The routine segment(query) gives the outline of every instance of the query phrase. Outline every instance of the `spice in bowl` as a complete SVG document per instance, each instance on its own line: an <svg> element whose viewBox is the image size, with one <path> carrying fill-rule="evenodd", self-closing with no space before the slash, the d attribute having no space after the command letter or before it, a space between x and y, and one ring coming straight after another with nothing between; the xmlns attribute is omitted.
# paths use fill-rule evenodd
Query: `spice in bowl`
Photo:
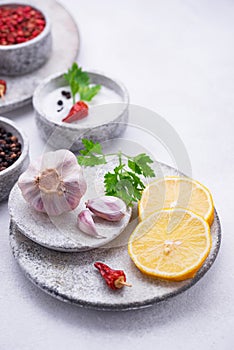
<svg viewBox="0 0 234 350"><path fill-rule="evenodd" d="M46 25L45 19L42 13L36 9L30 6L26 5L4 5L0 7L0 45L13 45L23 43L33 39L39 35L44 29Z"/></svg>
<svg viewBox="0 0 234 350"><path fill-rule="evenodd" d="M10 166L20 157L21 153L21 143L19 142L17 137L13 135L12 134L11 132L7 132L5 128L1 127L0 128L0 172L6 169Z"/></svg>
<svg viewBox="0 0 234 350"><path fill-rule="evenodd" d="M0 98L3 98L6 93L7 87L6 81L5 80L1 80L0 78Z"/></svg>

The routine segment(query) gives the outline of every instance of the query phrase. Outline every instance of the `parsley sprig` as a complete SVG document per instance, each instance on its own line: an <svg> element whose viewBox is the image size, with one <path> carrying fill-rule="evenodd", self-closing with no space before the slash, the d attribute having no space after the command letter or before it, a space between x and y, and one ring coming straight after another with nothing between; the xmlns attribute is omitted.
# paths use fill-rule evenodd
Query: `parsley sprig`
<svg viewBox="0 0 234 350"><path fill-rule="evenodd" d="M132 206L134 202L138 202L141 198L142 192L144 190L145 186L141 178L142 176L146 178L155 176L154 170L149 166L154 162L147 154L143 153L139 154L135 157L131 157L121 152L114 154L104 154L100 143L95 143L91 140L83 139L82 142L84 146L84 149L80 151L80 155L77 157L79 165L86 166L93 166L107 163L107 157L114 156L118 156L118 160L119 164L111 171L107 172L104 176L105 194L118 197L125 201L127 205Z"/></svg>
<svg viewBox="0 0 234 350"><path fill-rule="evenodd" d="M84 139L83 138L82 142L84 146L84 149L80 151L81 155L77 157L78 161L79 164L83 166L93 166L102 164L106 164L106 159L104 153L103 155L102 147L100 143L94 143L92 140Z"/></svg>
<svg viewBox="0 0 234 350"><path fill-rule="evenodd" d="M71 91L73 100L73 104L75 104L75 97L78 92L80 95L80 100L85 101L91 101L94 96L100 91L101 87L101 85L95 85L91 87L90 86L90 78L87 72L84 72L81 67L78 66L77 63L73 63L72 67L67 70L69 71L63 75L65 79L69 84Z"/></svg>

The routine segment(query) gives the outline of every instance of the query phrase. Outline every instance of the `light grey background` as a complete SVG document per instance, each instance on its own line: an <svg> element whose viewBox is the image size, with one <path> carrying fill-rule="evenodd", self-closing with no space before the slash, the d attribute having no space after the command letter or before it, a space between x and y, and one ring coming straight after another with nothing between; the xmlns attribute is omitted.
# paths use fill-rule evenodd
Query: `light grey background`
<svg viewBox="0 0 234 350"><path fill-rule="evenodd" d="M129 90L132 103L147 107L159 113L172 125L179 134L185 145L192 163L193 177L204 183L211 189L221 220L223 231L223 239L220 253L214 265L204 278L190 290L166 302L155 306L149 309L123 313L100 312L80 309L60 302L45 294L29 282L23 275L13 259L8 241L8 218L6 201L0 205L0 350L77 349L108 349L113 348L132 349L184 349L229 350L233 349L234 300L234 254L233 209L234 183L233 178L234 168L233 139L234 117L234 51L233 47L234 27L234 2L230 0L196 0L127 1L63 0L76 19L81 32L81 49L78 61L83 67L100 70L123 81ZM32 108L30 106L8 115L25 130L31 141L31 156L34 157L43 151L43 143L38 137L34 121ZM155 151L159 160L170 163L169 156L160 148Z"/></svg>

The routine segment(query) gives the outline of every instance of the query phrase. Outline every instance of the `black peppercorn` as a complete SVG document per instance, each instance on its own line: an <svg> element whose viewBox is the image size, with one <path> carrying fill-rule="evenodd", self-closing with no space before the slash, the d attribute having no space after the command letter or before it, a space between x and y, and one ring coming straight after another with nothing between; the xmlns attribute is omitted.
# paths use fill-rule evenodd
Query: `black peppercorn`
<svg viewBox="0 0 234 350"><path fill-rule="evenodd" d="M20 157L21 153L21 145L16 136L12 135L12 133L11 132L7 132L3 127L0 127L0 172L6 169L10 166Z"/></svg>
<svg viewBox="0 0 234 350"><path fill-rule="evenodd" d="M61 92L62 96L66 97L68 99L72 98L71 97L71 93L68 91L62 90Z"/></svg>

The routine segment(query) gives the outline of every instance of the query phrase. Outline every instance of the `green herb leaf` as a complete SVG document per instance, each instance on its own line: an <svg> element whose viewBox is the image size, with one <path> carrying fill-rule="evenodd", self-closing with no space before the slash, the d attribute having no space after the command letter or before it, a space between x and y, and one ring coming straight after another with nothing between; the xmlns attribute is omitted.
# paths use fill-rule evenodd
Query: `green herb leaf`
<svg viewBox="0 0 234 350"><path fill-rule="evenodd" d="M93 166L102 164L106 164L106 160L102 150L102 147L100 143L94 143L92 140L82 139L82 142L85 148L79 152L82 154L77 157L79 164L85 166Z"/></svg>
<svg viewBox="0 0 234 350"><path fill-rule="evenodd" d="M128 167L136 173L138 174L142 174L142 170L141 169L137 164L137 163L130 159L128 161Z"/></svg>
<svg viewBox="0 0 234 350"><path fill-rule="evenodd" d="M148 164L152 164L153 162L153 161L149 156L144 153L140 154L135 157L133 157L133 162L135 162L138 170L140 169L142 174L146 177L154 177L155 175L154 171L153 170Z"/></svg>
<svg viewBox="0 0 234 350"><path fill-rule="evenodd" d="M91 101L94 96L100 91L101 87L101 85L96 85L92 87L87 86L81 87L80 87L79 91L80 95L80 99L84 101Z"/></svg>
<svg viewBox="0 0 234 350"><path fill-rule="evenodd" d="M71 91L73 99L73 104L75 104L75 95L78 93L79 89L79 83L76 78L77 73L78 69L78 67L77 63L73 63L72 67L70 68L66 74L64 74L64 79L67 80L67 81L70 86Z"/></svg>
<svg viewBox="0 0 234 350"><path fill-rule="evenodd" d="M96 85L92 87L89 87L90 83L90 79L88 73L84 71L83 71L81 67L79 67L77 63L73 63L72 67L70 68L66 74L64 74L64 78L68 83L70 87L73 99L73 104L75 104L75 97L78 92L79 92L80 96L80 100L89 101L91 101L94 96L100 91L101 87L101 85Z"/></svg>
<svg viewBox="0 0 234 350"><path fill-rule="evenodd" d="M89 152L100 154L104 155L103 154L102 147L100 143L95 143L91 140L86 139L82 139L82 142L85 148L85 149L79 152L84 155L91 153Z"/></svg>
<svg viewBox="0 0 234 350"><path fill-rule="evenodd" d="M133 202L134 202L138 201L135 198L134 192L134 188L130 181L127 179L121 179L117 184L116 188L116 192L114 195L120 198L125 202L127 206L132 206Z"/></svg>
<svg viewBox="0 0 234 350"><path fill-rule="evenodd" d="M104 182L107 196L108 195L114 195L116 192L116 188L118 181L118 177L116 173L107 172L104 176Z"/></svg>
<svg viewBox="0 0 234 350"><path fill-rule="evenodd" d="M138 201L141 197L142 192L145 187L142 181L137 175L132 172L127 170L125 164L122 164L114 168L113 172L108 172L104 177L105 190L106 194L118 197L125 201L126 205L132 205L133 203Z"/></svg>
<svg viewBox="0 0 234 350"><path fill-rule="evenodd" d="M90 80L89 76L87 72L82 71L82 68L77 66L77 68L75 74L75 78L78 83L80 87L84 87L89 85L90 84Z"/></svg>
<svg viewBox="0 0 234 350"><path fill-rule="evenodd" d="M135 157L128 157L120 152L116 155L119 161L119 165L115 167L112 171L107 172L104 176L105 194L118 197L125 201L127 205L132 206L134 202L138 202L141 198L145 186L141 178L142 177L155 177L153 169L148 165L154 162L150 157L144 153L140 154ZM82 142L84 146L84 149L80 151L80 155L77 157L80 165L87 166L93 166L101 164L106 164L106 157L103 153L102 147L100 143L95 143L91 140L83 139ZM127 165L123 163L123 157L128 159Z"/></svg>

